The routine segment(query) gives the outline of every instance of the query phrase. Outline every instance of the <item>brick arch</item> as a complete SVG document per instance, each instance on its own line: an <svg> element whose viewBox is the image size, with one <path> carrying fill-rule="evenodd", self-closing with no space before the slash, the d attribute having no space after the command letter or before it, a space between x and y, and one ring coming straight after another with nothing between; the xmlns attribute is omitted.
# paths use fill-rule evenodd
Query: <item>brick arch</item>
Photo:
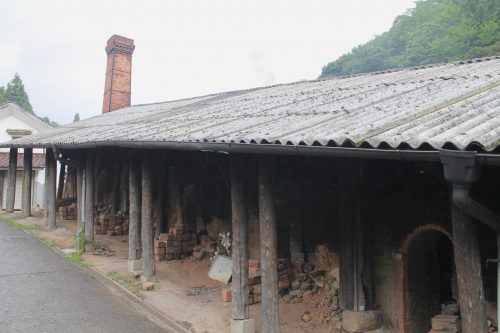
<svg viewBox="0 0 500 333"><path fill-rule="evenodd" d="M397 323L399 333L411 333L409 317L410 317L409 310L409 295L408 260L408 252L411 244L417 236L423 233L431 231L442 233L450 240L451 244L453 244L453 239L451 233L442 226L435 224L426 224L418 227L406 236L399 249L399 252L396 257L397 260L396 265L396 271L397 281L395 294L397 297L396 303Z"/></svg>

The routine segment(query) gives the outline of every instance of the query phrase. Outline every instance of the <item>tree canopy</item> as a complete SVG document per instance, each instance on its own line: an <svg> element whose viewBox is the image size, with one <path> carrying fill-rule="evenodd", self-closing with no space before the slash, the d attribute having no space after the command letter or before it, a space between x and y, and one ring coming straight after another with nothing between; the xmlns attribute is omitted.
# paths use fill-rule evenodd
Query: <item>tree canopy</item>
<svg viewBox="0 0 500 333"><path fill-rule="evenodd" d="M7 88L0 87L0 104L7 103L11 102L16 104L29 113L34 114L32 106L30 103L28 95L25 90L24 85L18 73L16 73L11 81L7 84Z"/></svg>
<svg viewBox="0 0 500 333"><path fill-rule="evenodd" d="M391 29L362 45L357 46L350 52L323 67L321 77L337 76L430 64L435 63L442 63L479 57L496 55L500 54L500 1L496 0L418 0L414 8L396 18Z"/></svg>
<svg viewBox="0 0 500 333"><path fill-rule="evenodd" d="M51 120L47 117L42 118L37 116L34 112L27 93L24 87L24 85L18 73L16 73L11 81L7 83L7 87L0 87L0 105L6 103L14 103L21 107L25 111L37 117L48 124L54 127L61 126L56 122Z"/></svg>

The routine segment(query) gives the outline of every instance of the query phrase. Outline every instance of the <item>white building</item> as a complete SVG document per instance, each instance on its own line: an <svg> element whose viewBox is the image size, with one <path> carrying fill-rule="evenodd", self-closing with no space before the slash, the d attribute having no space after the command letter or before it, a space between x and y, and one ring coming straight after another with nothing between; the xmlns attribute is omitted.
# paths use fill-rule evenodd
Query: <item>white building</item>
<svg viewBox="0 0 500 333"><path fill-rule="evenodd" d="M8 141L35 133L51 129L52 127L37 117L25 111L15 104L11 103L0 105L0 142ZM33 149L33 165L32 204L34 208L39 207L43 207L43 196L44 178L45 174L44 170L45 166L44 149ZM9 156L8 149L0 149L0 199L1 209L5 208L7 188L7 175L9 160ZM19 149L17 168L15 200L15 209L21 209L22 180L23 164L23 150Z"/></svg>

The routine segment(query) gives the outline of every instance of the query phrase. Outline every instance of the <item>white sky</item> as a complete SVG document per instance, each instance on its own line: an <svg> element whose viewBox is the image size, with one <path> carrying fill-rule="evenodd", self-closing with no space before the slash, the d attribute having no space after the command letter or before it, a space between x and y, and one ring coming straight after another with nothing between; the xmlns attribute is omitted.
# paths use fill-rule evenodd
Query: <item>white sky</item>
<svg viewBox="0 0 500 333"><path fill-rule="evenodd" d="M324 65L356 46L389 29L395 17L413 6L413 0L312 0L305 1L251 0L190 0L94 1L46 0L42 1L0 0L0 86L5 85L17 71L23 80L35 112L63 124L71 122L75 113L79 112L82 119L101 113L106 61L105 47L107 39L114 33L134 39L136 47L133 57L132 104L150 103L237 89L316 78Z"/></svg>

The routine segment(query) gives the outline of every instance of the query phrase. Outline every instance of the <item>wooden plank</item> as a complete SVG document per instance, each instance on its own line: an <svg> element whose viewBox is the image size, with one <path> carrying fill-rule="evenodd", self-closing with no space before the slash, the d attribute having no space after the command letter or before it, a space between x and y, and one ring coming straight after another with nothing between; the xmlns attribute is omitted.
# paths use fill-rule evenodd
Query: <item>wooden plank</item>
<svg viewBox="0 0 500 333"><path fill-rule="evenodd" d="M143 276L147 278L155 275L155 265L153 249L153 234L152 211L153 202L152 199L152 173L151 175L152 163L151 158L148 151L143 152L142 161L142 190L141 213L141 220L142 224L141 229L142 251L143 261Z"/></svg>
<svg viewBox="0 0 500 333"><path fill-rule="evenodd" d="M131 155L129 162L129 243L129 260L136 260L141 258L141 237L140 233L141 215L141 175L140 164L136 155Z"/></svg>
<svg viewBox="0 0 500 333"><path fill-rule="evenodd" d="M178 171L177 167L171 166L168 170L167 194L168 206L167 212L168 222L168 228L179 226L183 226L182 208L181 201L181 194L180 185L178 179Z"/></svg>
<svg viewBox="0 0 500 333"><path fill-rule="evenodd" d="M92 240L94 237L94 209L95 169L95 151L88 151L86 155L85 162L85 201L84 205L85 213L85 236L87 240Z"/></svg>
<svg viewBox="0 0 500 333"><path fill-rule="evenodd" d="M247 209L244 194L244 172L245 168L243 156L233 155L230 162L231 194L232 220L232 285L232 319L242 320L249 318L249 313L248 296L249 292L248 287L248 232Z"/></svg>
<svg viewBox="0 0 500 333"><path fill-rule="evenodd" d="M13 212L14 210L15 202L16 180L17 166L18 148L10 148L9 161L8 178L7 191L6 204L6 208L7 212Z"/></svg>
<svg viewBox="0 0 500 333"><path fill-rule="evenodd" d="M32 175L32 159L33 153L32 155L33 149L31 148L25 148L24 151L23 169L22 202L22 213L23 217L29 217L31 214L31 209Z"/></svg>
<svg viewBox="0 0 500 333"><path fill-rule="evenodd" d="M488 332L488 327L485 312L485 302L481 268L481 260L477 235L473 219L463 211L451 202L451 210L453 234L454 253L458 284L459 294L459 301L463 331L466 332Z"/></svg>
<svg viewBox="0 0 500 333"><path fill-rule="evenodd" d="M267 156L259 158L259 204L260 238L261 271L262 281L262 305L261 312L263 332L280 333L279 314L278 277L278 264L277 223L274 204L275 197L274 194L274 186L273 182L275 178L272 158Z"/></svg>

